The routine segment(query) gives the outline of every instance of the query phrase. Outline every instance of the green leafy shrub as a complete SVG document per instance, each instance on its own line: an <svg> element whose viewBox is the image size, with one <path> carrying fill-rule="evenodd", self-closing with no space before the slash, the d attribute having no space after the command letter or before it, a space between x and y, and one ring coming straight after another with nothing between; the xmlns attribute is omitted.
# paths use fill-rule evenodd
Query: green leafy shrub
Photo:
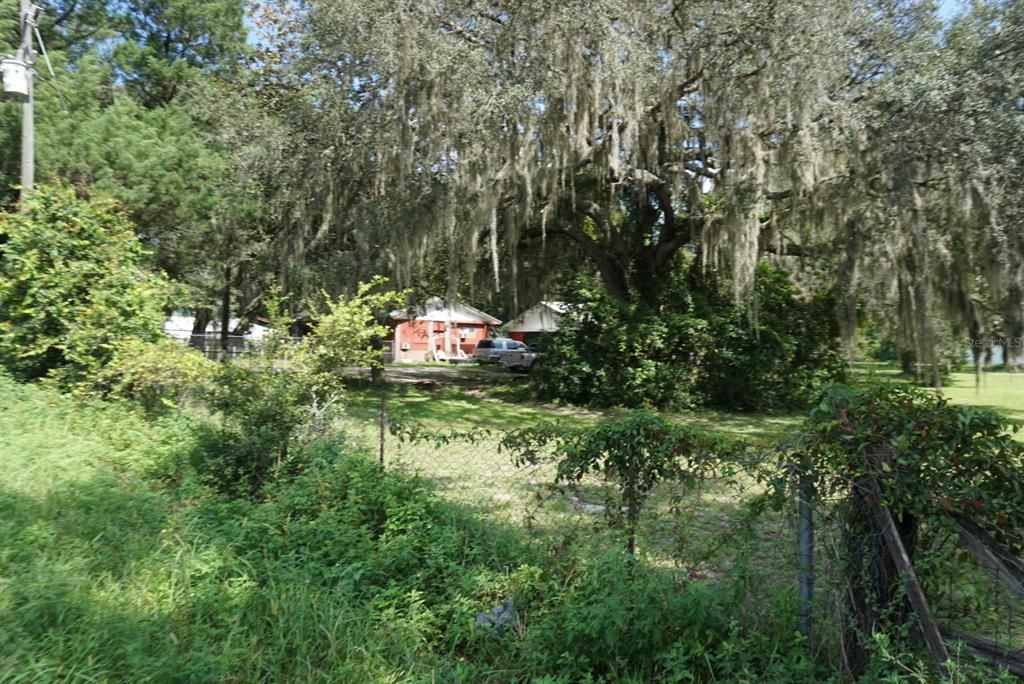
<svg viewBox="0 0 1024 684"><path fill-rule="evenodd" d="M746 596L728 580L720 583L682 581L661 569L637 563L621 552L596 553L580 548L570 567L543 574L536 591L547 592L547 600L532 600L524 605L532 612L516 654L526 673L544 673L561 682L732 682L792 684L831 681L807 656L807 647L786 617L791 604L780 604L774 622L753 630L734 617L742 611Z"/></svg>
<svg viewBox="0 0 1024 684"><path fill-rule="evenodd" d="M72 188L42 186L34 190L20 212L0 213L0 361L20 378L37 378L60 371L67 380L75 382L107 365L119 344L131 339L154 340L159 336L167 290L166 281L143 268L143 250L129 222L116 209L111 201L100 199L79 199Z"/></svg>
<svg viewBox="0 0 1024 684"><path fill-rule="evenodd" d="M613 522L627 531L627 551L634 554L636 531L641 508L657 483L666 479L689 486L722 465L729 467L728 458L739 451L740 445L687 426L671 424L659 416L639 410L626 418L606 422L594 429L568 428L551 424L526 428L508 433L502 440L502 448L510 450L517 465L537 463L542 454L541 447L549 446L558 460L555 483L579 484L587 475L598 474L618 487L620 500L607 502L606 510Z"/></svg>
<svg viewBox="0 0 1024 684"><path fill-rule="evenodd" d="M207 358L200 352L175 340L162 338L155 341L129 340L117 345L111 361L96 373L90 382L92 389L101 393L124 397L140 402L148 411L157 412L167 407L180 405L189 397L199 398L208 390L217 370L217 364Z"/></svg>
<svg viewBox="0 0 1024 684"><path fill-rule="evenodd" d="M581 562L570 582L544 610L527 631L525 652L533 655L535 670L558 674L572 681L605 678L610 682L633 678L641 681L710 681L715 669L715 653L726 640L729 632L728 608L724 596L712 586L696 584L677 585L669 577L635 565L623 553L611 553Z"/></svg>
<svg viewBox="0 0 1024 684"><path fill-rule="evenodd" d="M840 384L829 387L810 415L800 448L813 455L818 489L823 496L845 491L860 478L871 477L884 485L882 502L897 512L904 512L943 525L953 516L968 516L995 537L1019 549L1024 548L1024 539L1017 537L1024 528L1024 446L1014 440L1012 434L1017 428L1001 415L988 409L950 404L944 397L928 390L885 383L859 391Z"/></svg>
<svg viewBox="0 0 1024 684"><path fill-rule="evenodd" d="M585 287L577 288L574 304L563 319L562 328L543 343L544 355L532 377L540 399L597 407L651 407L680 409L700 405L743 410L766 410L807 406L826 384L842 379L846 369L838 348L838 332L832 295L828 293L801 299L785 272L763 263L759 266L752 312L736 305L724 284L692 268L664 285L654 300L624 302Z"/></svg>
<svg viewBox="0 0 1024 684"><path fill-rule="evenodd" d="M227 364L219 368L207 397L207 404L217 412L218 422L202 426L199 441L193 457L193 464L204 480L217 490L232 496L256 497L266 482L290 463L291 450L298 431L307 417L304 405L306 388L298 374Z"/></svg>
<svg viewBox="0 0 1024 684"><path fill-rule="evenodd" d="M376 322L378 310L400 299L401 293L372 291L385 281L376 279L359 287L355 297L333 300L325 296L324 311L316 320L312 334L295 343L279 332L270 334L261 354L248 363L223 365L214 376L207 403L216 413L219 421L204 428L201 441L192 461L209 484L227 495L256 498L265 483L281 472L293 472L302 466L296 457L295 446L326 433L335 411L341 408L344 397L343 370L350 366L380 365L381 357L373 342L387 331ZM281 319L278 299L271 298L272 324ZM286 327L278 322L274 327L281 332Z"/></svg>
<svg viewBox="0 0 1024 684"><path fill-rule="evenodd" d="M563 319L563 327L543 344L543 360L532 374L539 398L595 407L623 406L632 407L688 407L696 403L695 386L698 378L697 351L705 346L706 334L705 322L684 312L651 310L647 303L626 303L599 293L594 293L569 310Z"/></svg>

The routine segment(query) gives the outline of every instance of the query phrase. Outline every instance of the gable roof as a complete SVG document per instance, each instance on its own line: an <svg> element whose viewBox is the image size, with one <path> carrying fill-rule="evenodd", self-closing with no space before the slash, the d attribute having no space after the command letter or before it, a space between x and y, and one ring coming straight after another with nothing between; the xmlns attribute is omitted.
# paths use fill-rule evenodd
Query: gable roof
<svg viewBox="0 0 1024 684"><path fill-rule="evenodd" d="M561 316L565 314L569 306L566 302L552 301L541 301L522 312L517 316L501 327L504 332L552 332L558 330Z"/></svg>
<svg viewBox="0 0 1024 684"><path fill-rule="evenodd" d="M392 312L391 317L396 320L410 320L477 323L499 326L502 321L490 315L464 303L452 301L447 301L439 297L430 297L422 304Z"/></svg>

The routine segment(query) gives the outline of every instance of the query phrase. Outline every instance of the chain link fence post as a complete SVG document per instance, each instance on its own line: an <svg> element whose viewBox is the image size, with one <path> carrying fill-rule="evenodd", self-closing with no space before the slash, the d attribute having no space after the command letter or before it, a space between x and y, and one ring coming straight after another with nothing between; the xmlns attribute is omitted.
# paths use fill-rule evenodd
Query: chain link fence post
<svg viewBox="0 0 1024 684"><path fill-rule="evenodd" d="M814 581L814 530L813 507L814 488L813 479L810 472L810 459L804 454L800 461L798 480L798 539L799 629L802 636L810 643L812 635L812 621Z"/></svg>

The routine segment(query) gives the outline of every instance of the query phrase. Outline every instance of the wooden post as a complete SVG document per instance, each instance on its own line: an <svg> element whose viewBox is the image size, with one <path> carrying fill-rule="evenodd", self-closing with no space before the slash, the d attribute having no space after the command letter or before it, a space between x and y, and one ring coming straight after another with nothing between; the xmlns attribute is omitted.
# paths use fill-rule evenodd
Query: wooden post
<svg viewBox="0 0 1024 684"><path fill-rule="evenodd" d="M630 556L636 558L636 536L639 513L638 490L638 461L641 456L634 452L629 455L629 470L624 491L627 513L627 551Z"/></svg>
<svg viewBox="0 0 1024 684"><path fill-rule="evenodd" d="M942 632L945 637L952 640L962 642L973 654L997 668L1005 668L1010 672L1020 678L1024 678L1024 652L1013 647L951 628L943 628Z"/></svg>
<svg viewBox="0 0 1024 684"><path fill-rule="evenodd" d="M931 654L944 678L947 674L945 664L949 659L949 655L941 635L939 628L932 615L926 598L890 512L881 504L877 495L879 488L873 487L874 491L865 497L869 509L881 531L887 547L896 566L905 577L907 591L912 607L918 616L922 632Z"/></svg>

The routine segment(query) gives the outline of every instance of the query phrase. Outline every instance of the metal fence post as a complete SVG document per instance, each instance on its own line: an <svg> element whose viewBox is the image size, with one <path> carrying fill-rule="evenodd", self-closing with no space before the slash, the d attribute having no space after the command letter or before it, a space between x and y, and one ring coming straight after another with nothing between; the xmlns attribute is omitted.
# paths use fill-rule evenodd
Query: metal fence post
<svg viewBox="0 0 1024 684"><path fill-rule="evenodd" d="M804 455L800 465L798 495L798 539L799 627L800 632L809 642L812 634L812 610L814 575L813 563L814 529L812 501L814 494L813 480L809 471L809 459Z"/></svg>
<svg viewBox="0 0 1024 684"><path fill-rule="evenodd" d="M385 463L385 451L386 429L387 417L386 406L387 384L383 377L383 369L381 373L380 394L379 419L379 462L382 468Z"/></svg>

